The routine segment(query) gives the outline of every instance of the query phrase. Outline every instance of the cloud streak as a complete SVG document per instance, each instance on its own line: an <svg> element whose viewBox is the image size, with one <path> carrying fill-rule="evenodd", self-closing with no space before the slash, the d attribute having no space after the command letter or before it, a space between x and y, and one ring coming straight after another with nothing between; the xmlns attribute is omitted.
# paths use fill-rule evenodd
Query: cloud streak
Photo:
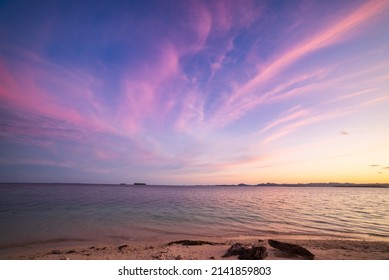
<svg viewBox="0 0 389 280"><path fill-rule="evenodd" d="M241 115L235 111L244 111L251 110L259 104L256 102L247 102L239 104L241 99L248 95L256 94L255 91L262 91L259 87L272 80L281 72L294 63L311 53L323 48L343 41L345 36L359 26L374 18L374 16L386 10L389 5L388 1L369 1L355 10L355 11L334 23L308 38L304 42L289 50L273 60L265 66L252 78L233 92L219 109L216 115L216 123L221 121L221 125L234 121Z"/></svg>
<svg viewBox="0 0 389 280"><path fill-rule="evenodd" d="M4 167L16 166L27 178L33 165L43 174L46 166L55 167L59 179L61 169L79 169L77 181L87 181L91 172L100 178L107 176L106 181L123 181L127 178L153 178L156 183L192 183L190 179L201 181L203 176L215 182L219 176L240 181L239 176L247 176L254 181L258 169L274 168L295 180L292 163L302 164L311 158L303 150L313 153L318 146L326 148L329 156L321 156L327 164L330 160L347 161L347 156L337 159L340 146L347 150L348 157L359 155L357 149L371 151L389 136L388 130L381 120L387 119L389 65L385 62L389 44L384 28L387 24L389 1L365 1L361 3L323 3L306 6L302 3L286 3L283 10L275 4L247 0L238 2L234 1L156 2L152 4L118 3L109 7L97 2L92 8L82 3L61 10L61 1L34 10L31 3L25 3L28 13L7 2L0 11L0 38L4 43L0 49L0 142L1 148L0 161ZM381 156L370 152L367 159L358 158L366 170L358 170L360 174L368 173L365 161L382 162Z"/></svg>

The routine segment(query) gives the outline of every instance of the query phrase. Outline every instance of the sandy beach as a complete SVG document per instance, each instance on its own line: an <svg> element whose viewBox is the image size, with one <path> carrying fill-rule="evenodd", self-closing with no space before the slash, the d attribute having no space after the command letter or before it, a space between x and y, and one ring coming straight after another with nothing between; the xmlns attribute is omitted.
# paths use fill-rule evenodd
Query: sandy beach
<svg viewBox="0 0 389 280"><path fill-rule="evenodd" d="M130 242L116 245L108 244L97 244L90 246L73 246L69 245L50 248L20 248L16 251L9 250L8 255L0 257L3 259L12 259L17 260L21 259L48 260L124 260L178 260L237 259L237 256L223 257L232 245L238 243L248 247L253 246L266 246L267 254L266 260L290 260L307 259L301 256L276 249L270 246L267 239L253 238L239 238L237 239L220 239L216 240L208 239L201 239L206 243L212 244L195 245L169 244L178 240L151 242ZM313 254L315 260L389 260L389 242L383 241L369 241L330 239L310 239L296 238L292 239L278 238L279 241L300 245Z"/></svg>

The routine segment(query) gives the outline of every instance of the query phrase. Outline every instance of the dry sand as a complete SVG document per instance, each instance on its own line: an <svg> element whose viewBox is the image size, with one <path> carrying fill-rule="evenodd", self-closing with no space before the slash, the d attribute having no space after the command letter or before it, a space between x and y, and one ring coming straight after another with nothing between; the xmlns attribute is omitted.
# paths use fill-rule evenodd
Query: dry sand
<svg viewBox="0 0 389 280"><path fill-rule="evenodd" d="M99 244L91 246L70 246L53 248L49 249L27 248L24 252L19 250L18 253L10 253L1 259L20 259L65 260L156 260L194 260L221 259L231 245L238 242L247 245L266 246L268 251L268 260L279 260L304 259L304 258L269 247L267 240L255 238L240 238L238 239L231 239L205 240L224 244L209 245L209 244L193 246L182 245L178 244L168 245L169 241L127 243L115 245ZM289 239L279 238L275 240L278 240L300 245L307 249L315 255L315 259L322 260L371 260L389 260L389 242L381 241L334 240ZM235 255L225 259L236 259Z"/></svg>

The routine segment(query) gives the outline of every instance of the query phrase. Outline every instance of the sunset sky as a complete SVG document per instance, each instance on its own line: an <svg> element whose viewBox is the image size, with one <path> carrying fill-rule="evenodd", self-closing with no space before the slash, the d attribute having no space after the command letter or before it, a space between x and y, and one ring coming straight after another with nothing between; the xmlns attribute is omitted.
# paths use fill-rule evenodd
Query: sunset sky
<svg viewBox="0 0 389 280"><path fill-rule="evenodd" d="M0 2L0 182L74 182L95 183L146 182L150 184L221 184L275 182L279 183L322 182L389 183L389 1L137 1L12 1Z"/></svg>

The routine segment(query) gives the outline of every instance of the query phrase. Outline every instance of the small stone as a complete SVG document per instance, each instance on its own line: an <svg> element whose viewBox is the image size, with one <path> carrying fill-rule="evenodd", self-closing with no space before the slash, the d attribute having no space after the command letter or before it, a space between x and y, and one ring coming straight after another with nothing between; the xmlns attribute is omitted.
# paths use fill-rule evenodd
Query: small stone
<svg viewBox="0 0 389 280"><path fill-rule="evenodd" d="M175 260L181 260L184 258L180 255L177 255L175 258Z"/></svg>
<svg viewBox="0 0 389 280"><path fill-rule="evenodd" d="M249 248L245 245L240 244L242 243L236 243L232 245L222 257L225 258L235 255L240 255L248 249Z"/></svg>
<svg viewBox="0 0 389 280"><path fill-rule="evenodd" d="M253 247L249 249L246 250L239 255L238 259L243 260L261 260L267 257L268 253L267 252L267 248L264 246L260 246L258 247Z"/></svg>
<svg viewBox="0 0 389 280"><path fill-rule="evenodd" d="M119 251L122 251L123 249L128 247L128 245L124 244L122 245L121 245L118 247Z"/></svg>
<svg viewBox="0 0 389 280"><path fill-rule="evenodd" d="M212 256L208 259L213 259L214 261L215 257L213 256Z"/></svg>
<svg viewBox="0 0 389 280"><path fill-rule="evenodd" d="M245 260L257 260L264 259L268 255L266 246L253 247L249 247L245 245L243 245L239 243L234 243L228 250L225 255L221 256L224 258L236 255L238 256L238 259Z"/></svg>

